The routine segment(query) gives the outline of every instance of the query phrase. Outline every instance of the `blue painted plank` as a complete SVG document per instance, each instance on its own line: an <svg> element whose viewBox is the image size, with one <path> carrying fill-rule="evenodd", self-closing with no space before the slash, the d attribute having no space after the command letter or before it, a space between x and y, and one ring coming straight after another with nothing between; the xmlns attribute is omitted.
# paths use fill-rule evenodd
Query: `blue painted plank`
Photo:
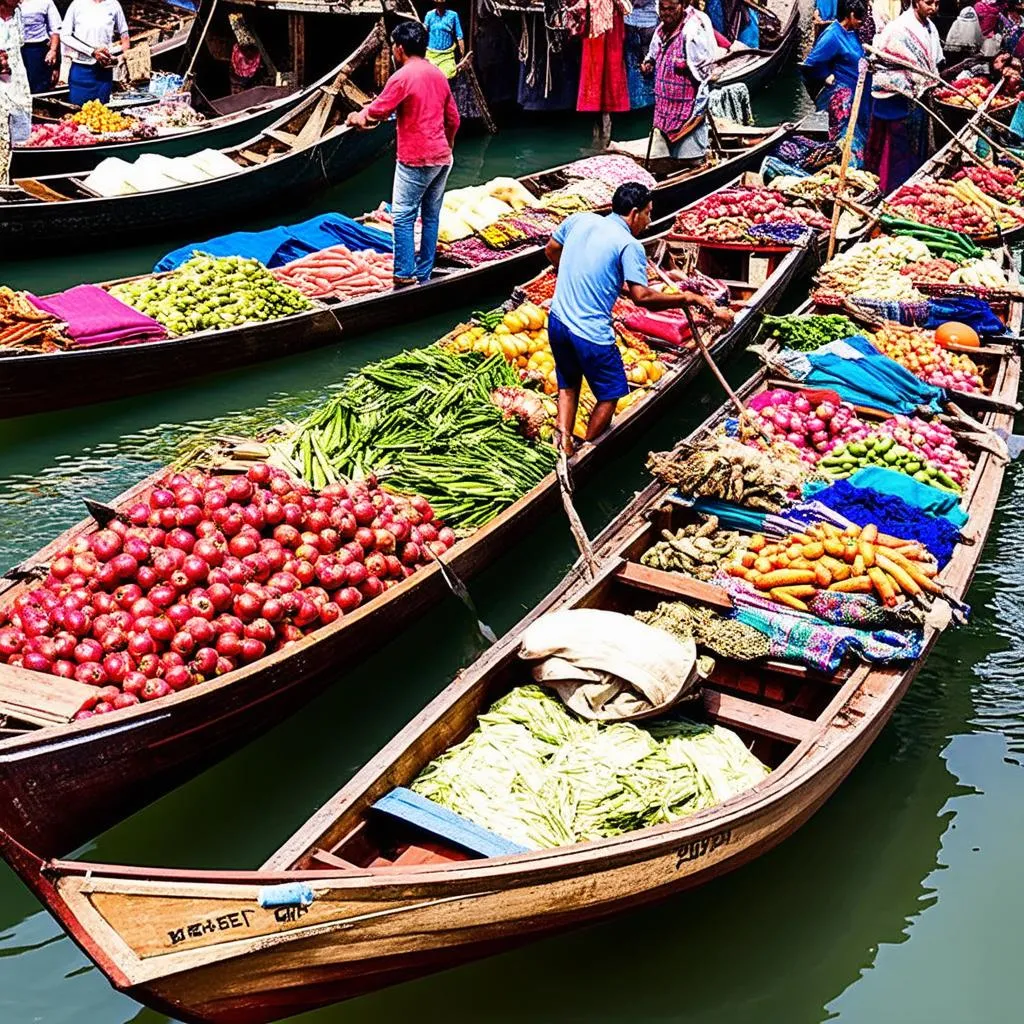
<svg viewBox="0 0 1024 1024"><path fill-rule="evenodd" d="M496 857L525 852L529 849L479 826L465 818L404 787L397 787L374 804L372 809L417 827L448 842L485 857Z"/></svg>

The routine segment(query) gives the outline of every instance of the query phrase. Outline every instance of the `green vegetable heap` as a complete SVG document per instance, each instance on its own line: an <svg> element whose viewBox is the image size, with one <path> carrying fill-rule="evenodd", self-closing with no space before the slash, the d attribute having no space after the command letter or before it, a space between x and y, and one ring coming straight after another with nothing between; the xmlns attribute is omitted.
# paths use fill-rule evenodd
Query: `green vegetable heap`
<svg viewBox="0 0 1024 1024"><path fill-rule="evenodd" d="M252 322L261 322L285 317L309 308L311 304L299 291L279 282L258 260L238 257L213 257L200 254L191 258L178 269L166 275L130 281L111 287L110 294L163 324L171 333L179 335L209 330L221 330Z"/></svg>
<svg viewBox="0 0 1024 1024"><path fill-rule="evenodd" d="M557 454L551 445L529 441L520 434L514 419L506 419L490 398L493 391L521 384L514 369L501 355L485 358L477 354L457 354L435 347L408 351L367 366L348 378L334 395L276 448L279 463L317 488L336 481L378 473L391 489L428 498L437 515L451 525L469 529L482 525L520 498L554 468Z"/></svg>
<svg viewBox="0 0 1024 1024"><path fill-rule="evenodd" d="M711 515L704 524L691 524L680 529L674 534L667 530L661 532L662 539L656 543L641 556L641 564L666 571L678 571L704 581L710 581L719 567L731 560L736 549L745 547L745 538L736 531L718 530L718 518Z"/></svg>
<svg viewBox="0 0 1024 1024"><path fill-rule="evenodd" d="M631 723L600 724L576 719L557 699L536 685L513 689L479 718L479 726L468 738L430 763L411 785L416 792L498 834L529 847L543 848L614 836L675 819L721 802L761 781L769 771L730 730L672 717L642 727Z"/></svg>
<svg viewBox="0 0 1024 1024"><path fill-rule="evenodd" d="M767 657L770 652L770 645L767 637L756 629L738 621L726 618L703 606L693 606L681 601L673 602L660 602L653 611L638 611L633 614L637 620L670 633L681 639L693 639L698 646L705 647L717 654L741 660L750 660Z"/></svg>
<svg viewBox="0 0 1024 1024"><path fill-rule="evenodd" d="M863 332L846 316L839 314L811 315L765 316L763 320L764 326L769 336L778 340L784 347L800 351L811 352L830 342L850 337Z"/></svg>
<svg viewBox="0 0 1024 1024"><path fill-rule="evenodd" d="M891 436L871 435L860 441L850 442L834 449L817 463L818 470L835 479L846 478L865 466L876 466L900 472L928 485L944 490L961 493L962 489L958 483L938 467L919 454L895 442Z"/></svg>

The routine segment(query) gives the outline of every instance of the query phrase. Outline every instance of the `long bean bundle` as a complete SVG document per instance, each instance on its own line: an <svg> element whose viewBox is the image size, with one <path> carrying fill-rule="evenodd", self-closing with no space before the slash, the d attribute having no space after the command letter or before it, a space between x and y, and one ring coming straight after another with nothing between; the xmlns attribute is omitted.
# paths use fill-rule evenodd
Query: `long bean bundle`
<svg viewBox="0 0 1024 1024"><path fill-rule="evenodd" d="M479 726L469 737L431 762L411 785L417 793L507 838L538 849L622 834L642 827L667 822L718 803L760 781L768 771L731 730L672 717L650 724L584 722L573 715L550 693L532 684L514 689L478 718Z"/></svg>
<svg viewBox="0 0 1024 1024"><path fill-rule="evenodd" d="M468 529L483 525L537 484L555 465L554 448L527 440L490 400L493 390L520 385L515 370L500 356L485 358L475 354L456 354L434 347L404 352L368 366L349 377L329 400L312 414L277 448L280 461L315 487L376 473L397 491L419 494L430 501L437 515L450 524Z"/></svg>

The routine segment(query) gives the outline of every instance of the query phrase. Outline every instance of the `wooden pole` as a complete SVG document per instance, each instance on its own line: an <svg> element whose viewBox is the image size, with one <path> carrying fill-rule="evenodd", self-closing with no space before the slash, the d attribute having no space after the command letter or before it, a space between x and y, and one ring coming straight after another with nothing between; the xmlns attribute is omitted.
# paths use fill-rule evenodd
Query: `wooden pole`
<svg viewBox="0 0 1024 1024"><path fill-rule="evenodd" d="M858 118L868 71L867 61L862 59L859 63L858 77L853 98L850 116L844 140L838 180L830 225L829 239L826 259L831 260L835 251L837 230L843 202L845 198L846 180Z"/></svg>
<svg viewBox="0 0 1024 1024"><path fill-rule="evenodd" d="M983 162L935 112L926 104L909 93L899 93L919 107L945 131L949 134L958 147L975 163L981 166ZM977 126L972 124L971 131L990 145L995 151L1000 153L1024 169L1024 160L1009 151L997 143Z"/></svg>
<svg viewBox="0 0 1024 1024"><path fill-rule="evenodd" d="M183 78L185 88L188 88L193 76L195 63L204 42L212 20L217 4L217 0L212 0L207 17L200 35L197 41Z"/></svg>
<svg viewBox="0 0 1024 1024"><path fill-rule="evenodd" d="M559 447L558 459L556 466L556 474L559 484L563 506L569 521L570 529L584 562L585 570L588 578L593 579L596 573L597 563L590 540L572 501L573 488L568 465L567 453Z"/></svg>

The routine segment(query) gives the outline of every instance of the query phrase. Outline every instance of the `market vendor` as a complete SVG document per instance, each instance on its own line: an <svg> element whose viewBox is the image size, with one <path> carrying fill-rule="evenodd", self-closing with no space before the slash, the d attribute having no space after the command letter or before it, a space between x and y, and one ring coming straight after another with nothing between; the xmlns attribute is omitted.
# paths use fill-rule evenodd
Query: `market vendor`
<svg viewBox="0 0 1024 1024"><path fill-rule="evenodd" d="M41 93L52 89L56 76L59 58L61 19L54 0L22 0L20 7L24 30L25 41L22 47L22 54L32 93Z"/></svg>
<svg viewBox="0 0 1024 1024"><path fill-rule="evenodd" d="M708 298L692 292L664 293L648 286L647 259L643 245L637 239L650 223L652 205L651 190L638 182L620 184L612 199L612 213L604 216L589 212L572 215L556 229L546 247L546 255L558 274L548 322L549 343L554 357L558 385L557 442L567 454L573 449L573 431L579 403L581 384L585 378L597 401L589 419L586 441L595 441L609 427L618 401L629 393L623 359L618 351L611 311L623 288L635 304L655 310L695 305L722 319L731 319L731 311L718 309Z"/></svg>
<svg viewBox="0 0 1024 1024"><path fill-rule="evenodd" d="M130 48L127 19L118 0L72 0L65 16L61 31L61 43L71 54L71 65L68 78L70 103L80 106L93 99L108 104L112 91L114 66L118 60L112 49L119 41L122 53Z"/></svg>
<svg viewBox="0 0 1024 1024"><path fill-rule="evenodd" d="M465 46L462 28L458 13L447 6L447 0L437 0L435 7L426 14L423 23L428 32L428 39L426 55L427 59L442 70L449 79L455 76L457 68L457 59L465 57Z"/></svg>
<svg viewBox="0 0 1024 1024"><path fill-rule="evenodd" d="M710 74L716 51L714 29L707 15L694 6L693 0L659 0L660 23L652 41L646 66L655 76L654 138L651 149L651 156L668 156L697 165L705 162L708 145L707 107L710 94Z"/></svg>
<svg viewBox="0 0 1024 1024"><path fill-rule="evenodd" d="M394 234L394 286L398 288L428 281L433 271L445 185L453 163L453 146L460 119L448 80L440 70L425 59L428 37L426 28L419 22L402 19L391 32L392 54L398 69L389 79L379 96L364 108L348 115L347 124L364 129L395 114L397 119L397 161L393 188L392 215ZM415 229L417 218L422 222L418 255L415 244Z"/></svg>
<svg viewBox="0 0 1024 1024"><path fill-rule="evenodd" d="M822 85L815 99L816 109L828 112L830 141L843 144L852 113L852 103L858 78L860 62L867 58L858 34L866 12L866 0L839 0L838 19L831 21L821 34L804 63L805 74ZM862 167L864 147L870 124L870 103L862 99L856 123L851 151L850 166L857 168ZM865 98L870 96L870 78L865 83Z"/></svg>
<svg viewBox="0 0 1024 1024"><path fill-rule="evenodd" d="M875 48L927 73L921 74L881 62L874 73L871 93L873 104L869 133L865 149L865 168L879 176L879 188L887 194L904 183L926 160L930 152L932 135L928 116L917 103L929 88L943 58L943 52L938 31L931 20L938 8L938 0L914 0L912 7L890 22L878 38Z"/></svg>

